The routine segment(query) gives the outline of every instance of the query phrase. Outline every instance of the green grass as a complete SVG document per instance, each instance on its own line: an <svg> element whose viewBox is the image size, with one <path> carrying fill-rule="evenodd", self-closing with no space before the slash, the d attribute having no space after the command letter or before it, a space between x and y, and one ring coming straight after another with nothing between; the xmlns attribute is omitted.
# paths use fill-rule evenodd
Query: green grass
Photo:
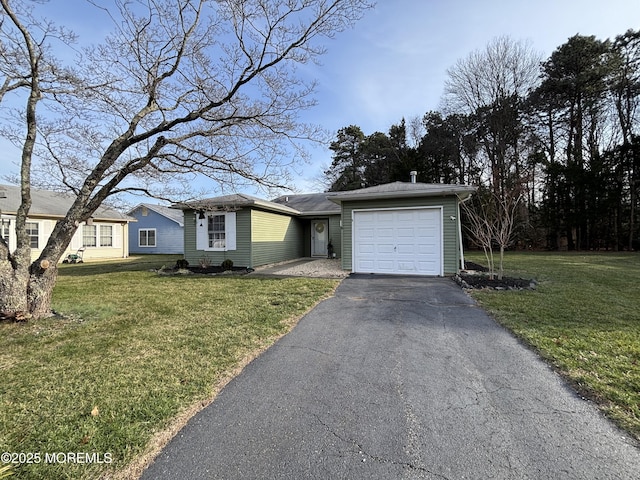
<svg viewBox="0 0 640 480"><path fill-rule="evenodd" d="M298 317L335 289L338 281L321 279L271 279L241 276L202 277L198 276L160 277L148 269L174 263L176 257L144 257L117 262L62 266L53 299L54 310L65 314L65 319L51 319L25 324L0 323L0 452L69 452L110 453L112 464L38 464L15 466L13 479L67 479L92 478L121 469L144 453L153 435L166 429L174 418L197 404L208 401L215 393L216 384L233 372L246 356L265 347L290 329Z"/></svg>
<svg viewBox="0 0 640 480"><path fill-rule="evenodd" d="M497 320L534 348L563 374L584 395L596 401L615 422L636 437L640 437L640 255L631 253L521 253L509 252L504 263L508 274L537 279L540 283L537 290L513 292L477 291L472 294ZM481 264L483 257L474 253L468 259Z"/></svg>

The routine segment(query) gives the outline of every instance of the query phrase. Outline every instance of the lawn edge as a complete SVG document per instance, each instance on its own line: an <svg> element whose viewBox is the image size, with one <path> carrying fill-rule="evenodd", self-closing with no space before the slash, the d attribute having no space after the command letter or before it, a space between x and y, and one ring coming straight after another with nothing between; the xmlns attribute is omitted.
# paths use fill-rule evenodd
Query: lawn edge
<svg viewBox="0 0 640 480"><path fill-rule="evenodd" d="M530 341L523 335L513 330L492 311L484 306L480 300L470 295L479 306L489 315L492 320L516 339L519 343L532 352L542 361L555 373L559 376L571 391L583 400L590 403L595 406L599 413L611 423L623 435L629 438L635 447L640 449L640 432L628 427L624 422L624 418L619 418L612 413L615 409L616 405L595 390L575 379L559 365L556 359L552 356L547 354Z"/></svg>
<svg viewBox="0 0 640 480"><path fill-rule="evenodd" d="M334 296L336 291L343 279L332 279L337 281L335 287L320 298L305 311L300 314L291 316L283 321L285 329L282 333L265 338L253 349L246 353L233 368L224 372L213 387L211 394L207 397L199 400L187 407L171 420L166 428L155 433L148 442L144 452L119 470L104 472L98 479L103 480L124 480L139 479L142 474L153 462L168 444L193 417L213 403L222 390L235 378L254 360L265 352L279 340L291 332L301 319L305 316L320 303Z"/></svg>

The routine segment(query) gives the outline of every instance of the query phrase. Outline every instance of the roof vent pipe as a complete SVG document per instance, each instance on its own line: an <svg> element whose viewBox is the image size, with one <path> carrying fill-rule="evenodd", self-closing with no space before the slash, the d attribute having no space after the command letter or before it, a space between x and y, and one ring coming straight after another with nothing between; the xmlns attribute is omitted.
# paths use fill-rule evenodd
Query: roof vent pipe
<svg viewBox="0 0 640 480"><path fill-rule="evenodd" d="M410 172L411 179L411 183L416 183L417 171L416 172L415 170Z"/></svg>

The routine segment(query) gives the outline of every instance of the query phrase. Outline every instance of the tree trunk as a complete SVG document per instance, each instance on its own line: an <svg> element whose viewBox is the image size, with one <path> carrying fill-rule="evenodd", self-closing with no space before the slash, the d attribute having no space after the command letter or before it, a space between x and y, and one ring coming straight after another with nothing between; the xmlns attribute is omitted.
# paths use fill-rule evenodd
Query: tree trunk
<svg viewBox="0 0 640 480"><path fill-rule="evenodd" d="M0 261L0 319L8 319L25 320L30 318L27 297L27 289L29 274L27 268L14 268L9 260L4 259Z"/></svg>
<svg viewBox="0 0 640 480"><path fill-rule="evenodd" d="M52 295L57 276L57 265L47 260L39 260L28 268L21 266L15 269L10 260L0 260L0 319L10 319L18 321L45 318L52 315L51 304Z"/></svg>
<svg viewBox="0 0 640 480"><path fill-rule="evenodd" d="M28 286L27 287L27 299L30 315L34 318L38 319L48 317L53 314L51 306L52 294L57 278L58 268L56 263L51 264L46 260L44 260L32 266L32 270L36 270L30 274Z"/></svg>

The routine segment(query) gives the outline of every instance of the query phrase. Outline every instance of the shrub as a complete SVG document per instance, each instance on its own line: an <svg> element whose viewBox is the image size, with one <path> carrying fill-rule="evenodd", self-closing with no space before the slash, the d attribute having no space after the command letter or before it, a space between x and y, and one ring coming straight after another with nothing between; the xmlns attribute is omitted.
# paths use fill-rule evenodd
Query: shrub
<svg viewBox="0 0 640 480"><path fill-rule="evenodd" d="M189 266L189 262L185 259L180 259L176 261L176 268L179 269L185 269Z"/></svg>
<svg viewBox="0 0 640 480"><path fill-rule="evenodd" d="M233 266L233 261L230 259L226 259L221 263L221 267L226 271L231 270Z"/></svg>

